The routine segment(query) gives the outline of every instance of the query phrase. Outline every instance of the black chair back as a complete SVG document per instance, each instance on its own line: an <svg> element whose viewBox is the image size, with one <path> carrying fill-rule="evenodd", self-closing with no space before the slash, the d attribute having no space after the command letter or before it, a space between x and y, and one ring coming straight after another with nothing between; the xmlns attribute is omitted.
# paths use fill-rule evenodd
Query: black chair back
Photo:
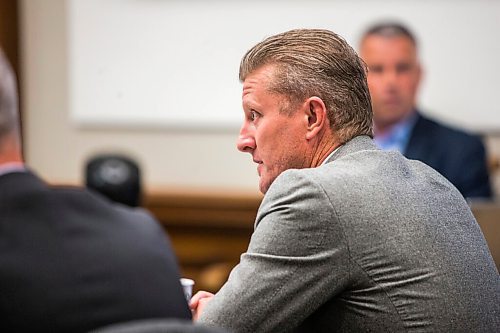
<svg viewBox="0 0 500 333"><path fill-rule="evenodd" d="M98 192L112 200L132 207L139 206L141 197L141 178L139 165L135 161L128 157L122 155L104 154L91 157L86 164L85 175L86 186Z"/></svg>

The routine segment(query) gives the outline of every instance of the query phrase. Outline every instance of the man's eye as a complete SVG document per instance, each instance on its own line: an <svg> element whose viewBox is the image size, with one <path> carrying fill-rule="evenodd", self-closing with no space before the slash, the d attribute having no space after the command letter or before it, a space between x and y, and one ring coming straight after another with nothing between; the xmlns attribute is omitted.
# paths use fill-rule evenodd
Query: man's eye
<svg viewBox="0 0 500 333"><path fill-rule="evenodd" d="M382 73L383 69L383 67L381 66L376 65L374 66L370 66L369 69L369 74L370 72L373 73Z"/></svg>
<svg viewBox="0 0 500 333"><path fill-rule="evenodd" d="M253 121L258 117L258 113L257 112L252 110L249 115L251 120Z"/></svg>
<svg viewBox="0 0 500 333"><path fill-rule="evenodd" d="M400 73L404 73L410 71L411 67L411 65L409 64L398 64L396 68L397 72Z"/></svg>

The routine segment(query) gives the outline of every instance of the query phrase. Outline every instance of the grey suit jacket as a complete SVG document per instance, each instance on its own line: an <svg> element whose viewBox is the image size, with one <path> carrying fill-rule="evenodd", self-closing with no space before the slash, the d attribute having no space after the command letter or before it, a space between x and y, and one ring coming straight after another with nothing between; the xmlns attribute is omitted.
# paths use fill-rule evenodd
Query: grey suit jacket
<svg viewBox="0 0 500 333"><path fill-rule="evenodd" d="M256 225L248 249L232 272L227 282L207 306L200 320L204 324L224 327L235 332L424 332L496 332L500 327L500 285L499 275L480 229L461 194L443 177L421 162L408 160L398 153L378 150L369 137L357 137L338 149L326 164L317 168L285 171L275 180L265 196L257 214Z"/></svg>

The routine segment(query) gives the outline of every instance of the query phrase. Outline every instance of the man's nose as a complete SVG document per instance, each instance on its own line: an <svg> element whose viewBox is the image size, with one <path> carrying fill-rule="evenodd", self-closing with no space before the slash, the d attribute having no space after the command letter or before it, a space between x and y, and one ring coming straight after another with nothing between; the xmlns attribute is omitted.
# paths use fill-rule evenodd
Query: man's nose
<svg viewBox="0 0 500 333"><path fill-rule="evenodd" d="M249 152L249 153L254 150L256 146L255 139L251 131L244 125L243 125L240 131L237 141L237 149L242 152Z"/></svg>
<svg viewBox="0 0 500 333"><path fill-rule="evenodd" d="M392 87L392 86L396 86L396 84L398 80L398 75L396 71L394 70L387 70L384 74L384 80L385 84Z"/></svg>

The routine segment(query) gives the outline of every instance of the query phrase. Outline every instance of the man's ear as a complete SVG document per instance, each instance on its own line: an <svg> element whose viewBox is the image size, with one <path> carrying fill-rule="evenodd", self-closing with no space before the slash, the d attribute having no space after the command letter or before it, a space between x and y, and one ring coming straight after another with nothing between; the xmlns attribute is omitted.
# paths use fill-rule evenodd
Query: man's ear
<svg viewBox="0 0 500 333"><path fill-rule="evenodd" d="M314 96L306 100L305 111L307 124L307 128L306 139L309 140L313 138L327 126L329 126L329 122L327 116L327 112L326 107L324 103L321 98Z"/></svg>
<svg viewBox="0 0 500 333"><path fill-rule="evenodd" d="M424 70L420 62L418 62L417 65L417 90L423 80L424 76Z"/></svg>

